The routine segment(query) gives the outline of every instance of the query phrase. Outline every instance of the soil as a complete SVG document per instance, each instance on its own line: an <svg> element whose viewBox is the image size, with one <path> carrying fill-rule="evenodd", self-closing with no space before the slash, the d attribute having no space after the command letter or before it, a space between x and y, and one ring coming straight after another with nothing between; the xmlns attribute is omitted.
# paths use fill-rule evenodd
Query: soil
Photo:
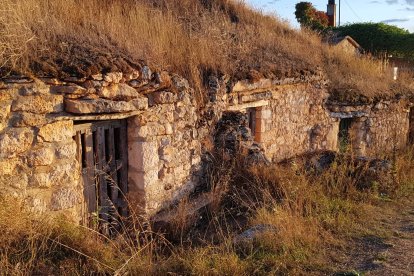
<svg viewBox="0 0 414 276"><path fill-rule="evenodd" d="M378 219L382 226L390 235L386 238L375 236L366 236L353 241L348 248L349 253L342 256L339 267L345 272L340 272L336 275L394 275L398 276L409 275L414 275L414 199L411 198L387 211L381 215Z"/></svg>

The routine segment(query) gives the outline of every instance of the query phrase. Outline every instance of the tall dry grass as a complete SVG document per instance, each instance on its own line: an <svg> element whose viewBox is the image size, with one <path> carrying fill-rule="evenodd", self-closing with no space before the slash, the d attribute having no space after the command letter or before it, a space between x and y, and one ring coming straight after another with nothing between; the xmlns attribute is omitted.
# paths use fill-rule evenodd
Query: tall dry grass
<svg viewBox="0 0 414 276"><path fill-rule="evenodd" d="M228 170L221 184L218 175L212 175L211 194L220 194L221 201L197 216L185 217L185 208L190 205L184 201L179 208L183 208L179 218L172 223L170 231L174 239L166 240L164 233L154 233L148 225L143 227L138 216L131 219L137 223L125 224L126 229L117 238L109 239L92 230L73 225L66 220L49 219L33 217L14 201L1 198L0 218L0 231L5 234L0 236L0 271L6 275L51 274L72 275L76 274L155 275L177 274L184 275L235 275L290 274L332 274L331 254L339 250L346 250L345 246L348 239L369 235L385 235L376 219L392 201L398 202L402 198L411 198L414 192L414 152L411 147L391 156L395 181L383 186L374 179L367 185L360 186L358 180L364 180L365 167L357 164L351 157L340 156L324 171L313 171L305 168L299 160L288 164L249 168L239 158L215 163L219 167L217 171ZM253 238L241 243L235 242L235 238L244 230L265 224L267 230L255 234ZM221 190L227 191L223 196Z"/></svg>
<svg viewBox="0 0 414 276"><path fill-rule="evenodd" d="M195 87L201 89L206 74L228 74L237 79L249 77L249 70L256 70L266 77L276 77L281 78L301 75L307 72L314 73L321 67L328 75L334 88L343 88L341 93L347 93L353 89L369 96L389 90L389 83L382 73L378 71L373 61L355 59L322 44L317 34L303 30L295 30L286 23L275 17L254 11L239 1L223 0L130 0L126 1L92 0L88 1L72 0L3 0L0 15L0 64L5 68L19 71L60 76L71 74L89 75L99 71L120 70L128 70L135 63L143 59L155 68L160 68L176 72L190 79ZM2 69L2 75L10 71Z"/></svg>

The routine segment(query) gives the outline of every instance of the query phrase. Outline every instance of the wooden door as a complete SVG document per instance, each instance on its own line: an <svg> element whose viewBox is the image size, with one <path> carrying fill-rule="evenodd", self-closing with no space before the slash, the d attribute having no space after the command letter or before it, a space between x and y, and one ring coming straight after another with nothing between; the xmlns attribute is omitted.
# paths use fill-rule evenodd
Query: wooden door
<svg viewBox="0 0 414 276"><path fill-rule="evenodd" d="M82 176L84 187L85 206L86 211L84 223L92 227L98 227L102 233L112 235L120 230L120 220L127 215L126 193L128 192L127 177L128 158L127 151L127 133L125 120L115 120L75 124L75 134L74 138L77 144L78 160L82 168Z"/></svg>

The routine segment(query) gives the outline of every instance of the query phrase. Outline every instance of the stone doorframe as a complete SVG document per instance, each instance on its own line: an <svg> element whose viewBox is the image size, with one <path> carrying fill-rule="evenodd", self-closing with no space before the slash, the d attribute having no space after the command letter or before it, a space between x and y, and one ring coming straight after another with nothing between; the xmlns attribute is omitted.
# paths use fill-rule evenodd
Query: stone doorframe
<svg viewBox="0 0 414 276"><path fill-rule="evenodd" d="M268 126L271 124L272 118L272 114L271 110L268 106L270 102L267 100L262 100L253 102L231 106L226 110L231 111L238 111L247 113L249 121L248 127L252 130L252 135L257 143L262 143L264 140L266 131L270 130Z"/></svg>

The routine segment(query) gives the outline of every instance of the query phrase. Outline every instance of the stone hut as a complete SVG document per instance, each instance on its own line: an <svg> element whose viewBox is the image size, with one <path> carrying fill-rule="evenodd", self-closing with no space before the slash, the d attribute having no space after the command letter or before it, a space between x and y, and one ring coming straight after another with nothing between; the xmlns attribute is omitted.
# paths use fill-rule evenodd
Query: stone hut
<svg viewBox="0 0 414 276"><path fill-rule="evenodd" d="M261 145L268 160L275 162L304 153L321 150L339 151L341 147L341 139L346 138L357 154L375 156L405 145L414 138L414 111L408 100L397 99L362 105L353 105L330 101L326 83L322 73L283 79L261 79L254 82L244 80L233 82L225 77L210 77L208 92L209 98L207 103L199 104L195 92L182 77L164 72L153 72L145 65L131 73L114 72L94 75L89 78L72 77L67 79L14 77L0 79L0 185L2 193L21 201L33 211L38 213L65 214L71 217L77 222L87 224L97 212L103 221L110 223L127 212L127 205L138 208L143 214L152 215L190 193L199 182L203 154L209 151L216 124L224 112L244 112L248 118L247 122L255 141Z"/></svg>
<svg viewBox="0 0 414 276"><path fill-rule="evenodd" d="M364 53L364 49L360 46L358 42L356 42L353 38L349 36L344 36L346 37L335 37L329 40L329 44L341 49L345 52L352 55L360 56Z"/></svg>

